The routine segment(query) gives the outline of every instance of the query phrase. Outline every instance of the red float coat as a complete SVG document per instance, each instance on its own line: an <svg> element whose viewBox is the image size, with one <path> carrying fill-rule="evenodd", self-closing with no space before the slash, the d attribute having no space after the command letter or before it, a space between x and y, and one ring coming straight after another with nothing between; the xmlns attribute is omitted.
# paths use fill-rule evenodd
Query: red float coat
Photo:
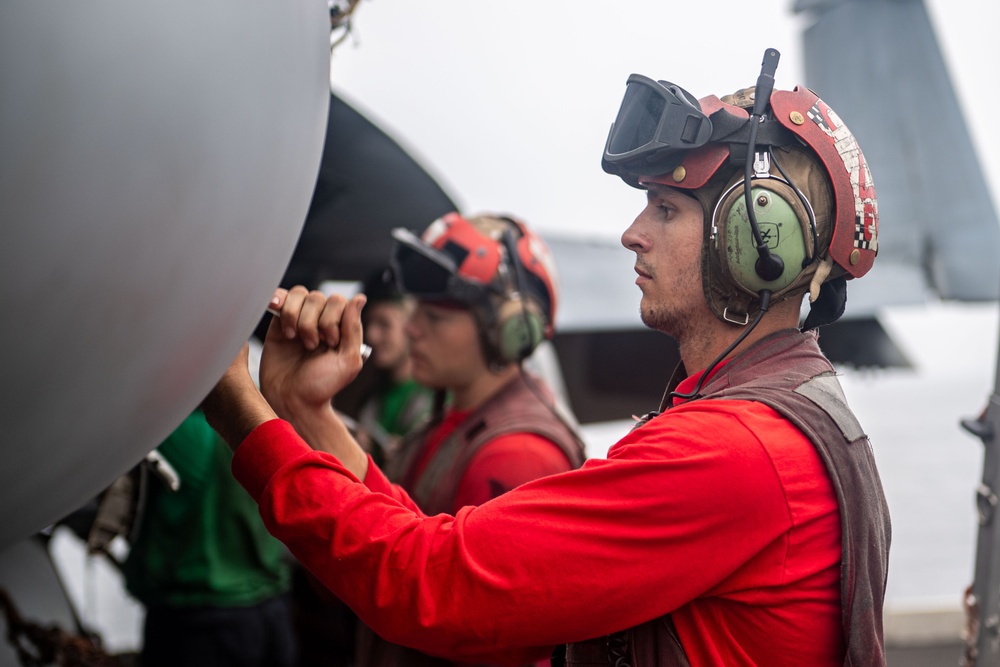
<svg viewBox="0 0 1000 667"><path fill-rule="evenodd" d="M554 645L610 634L671 612L691 665L841 665L844 653L840 603L841 530L836 496L814 447L794 426L762 403L723 399L682 404L633 431L609 450L607 459L592 459L579 469L530 482L480 506L463 508L455 515L426 516L372 464L363 485L332 456L312 450L287 423L275 419L256 428L238 448L233 471L258 503L266 524L318 578L386 639L453 659L520 664L545 657ZM692 376L678 389L685 392L698 378Z"/></svg>

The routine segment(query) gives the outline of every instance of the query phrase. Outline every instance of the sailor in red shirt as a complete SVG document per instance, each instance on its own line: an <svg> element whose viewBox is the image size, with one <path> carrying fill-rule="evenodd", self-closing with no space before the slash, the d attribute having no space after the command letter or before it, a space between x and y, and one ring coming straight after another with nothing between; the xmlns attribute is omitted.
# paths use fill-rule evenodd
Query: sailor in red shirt
<svg viewBox="0 0 1000 667"><path fill-rule="evenodd" d="M531 481L491 501L450 514L424 514L364 456L330 412L295 409L320 427L296 432L260 397L238 358L213 392L212 421L236 450L234 472L258 503L266 523L331 589L388 639L456 659L521 664L565 644L560 660L565 665L885 665L881 624L890 531L887 509L868 440L849 408L812 329L841 316L848 279L866 274L877 250L877 209L870 175L857 143L835 113L807 88L771 92L777 53L769 50L755 90L698 100L676 85L633 75L604 152L604 168L645 191L646 205L621 239L635 255L643 322L677 338L683 363L659 410L648 415L601 460L590 460L579 469ZM308 346L322 335L331 348L316 356L302 355L292 339L270 340L283 365L324 363L344 383L360 368L360 302L333 298L307 317L296 304L281 314ZM798 330L801 298L808 291L812 308L803 328Z"/></svg>
<svg viewBox="0 0 1000 667"><path fill-rule="evenodd" d="M550 389L523 367L523 361L552 333L557 297L555 267L546 245L520 221L507 217L484 215L467 218L452 212L433 222L419 237L399 228L393 232L396 242L391 268L401 291L417 299L404 329L409 343L412 376L418 383L437 392L437 408L428 424L405 437L384 468L425 514L453 513L467 505L478 505L537 477L571 470L583 464L584 450L571 415L556 402ZM456 663L388 643L364 626L357 634L356 667L446 667ZM285 298L282 318L300 307L307 314L312 304L321 309L327 297L295 287ZM265 388L276 381L294 388L303 382L285 382L267 356L260 365ZM294 408L278 412L298 425ZM288 397L280 394L272 402L278 407L288 402Z"/></svg>

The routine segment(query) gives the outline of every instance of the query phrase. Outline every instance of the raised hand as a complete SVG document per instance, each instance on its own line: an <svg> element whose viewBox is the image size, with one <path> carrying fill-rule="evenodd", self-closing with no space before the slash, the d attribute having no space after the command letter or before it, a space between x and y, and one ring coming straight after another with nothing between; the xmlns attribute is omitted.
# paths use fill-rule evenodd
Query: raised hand
<svg viewBox="0 0 1000 667"><path fill-rule="evenodd" d="M329 296L297 286L289 290L277 289L269 307L280 314L272 320L266 336L260 366L261 391L278 415L294 423L300 417L311 412L330 410L331 399L356 377L362 366L362 331L360 314L365 302L364 295L358 295L349 300L339 295Z"/></svg>

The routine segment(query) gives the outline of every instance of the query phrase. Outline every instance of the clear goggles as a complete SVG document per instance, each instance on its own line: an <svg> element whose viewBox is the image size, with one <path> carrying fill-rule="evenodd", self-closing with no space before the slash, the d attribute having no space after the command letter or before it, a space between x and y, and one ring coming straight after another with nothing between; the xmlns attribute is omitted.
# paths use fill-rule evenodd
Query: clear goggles
<svg viewBox="0 0 1000 667"><path fill-rule="evenodd" d="M712 122L702 111L696 98L679 86L665 81L657 81L638 74L633 74L628 77L626 91L617 116L610 130L602 161L605 171L617 175L627 172L648 174L651 167L667 171L680 164L686 151L706 145L712 134Z"/></svg>
<svg viewBox="0 0 1000 667"><path fill-rule="evenodd" d="M390 264L400 290L419 299L432 300L452 300L464 303L478 303L487 298L488 292L487 286L467 280L458 275L459 267L455 259L446 253L427 245L421 238L404 228L396 228L391 231L394 243Z"/></svg>

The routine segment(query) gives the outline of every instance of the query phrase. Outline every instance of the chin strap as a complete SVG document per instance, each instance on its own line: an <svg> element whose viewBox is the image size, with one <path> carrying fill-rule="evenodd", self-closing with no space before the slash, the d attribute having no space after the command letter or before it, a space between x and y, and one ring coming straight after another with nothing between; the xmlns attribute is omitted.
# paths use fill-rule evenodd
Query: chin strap
<svg viewBox="0 0 1000 667"><path fill-rule="evenodd" d="M842 316L846 308L847 294L847 284L846 277L842 276L823 283L816 299L812 302L810 311L802 328L803 332L834 322Z"/></svg>

